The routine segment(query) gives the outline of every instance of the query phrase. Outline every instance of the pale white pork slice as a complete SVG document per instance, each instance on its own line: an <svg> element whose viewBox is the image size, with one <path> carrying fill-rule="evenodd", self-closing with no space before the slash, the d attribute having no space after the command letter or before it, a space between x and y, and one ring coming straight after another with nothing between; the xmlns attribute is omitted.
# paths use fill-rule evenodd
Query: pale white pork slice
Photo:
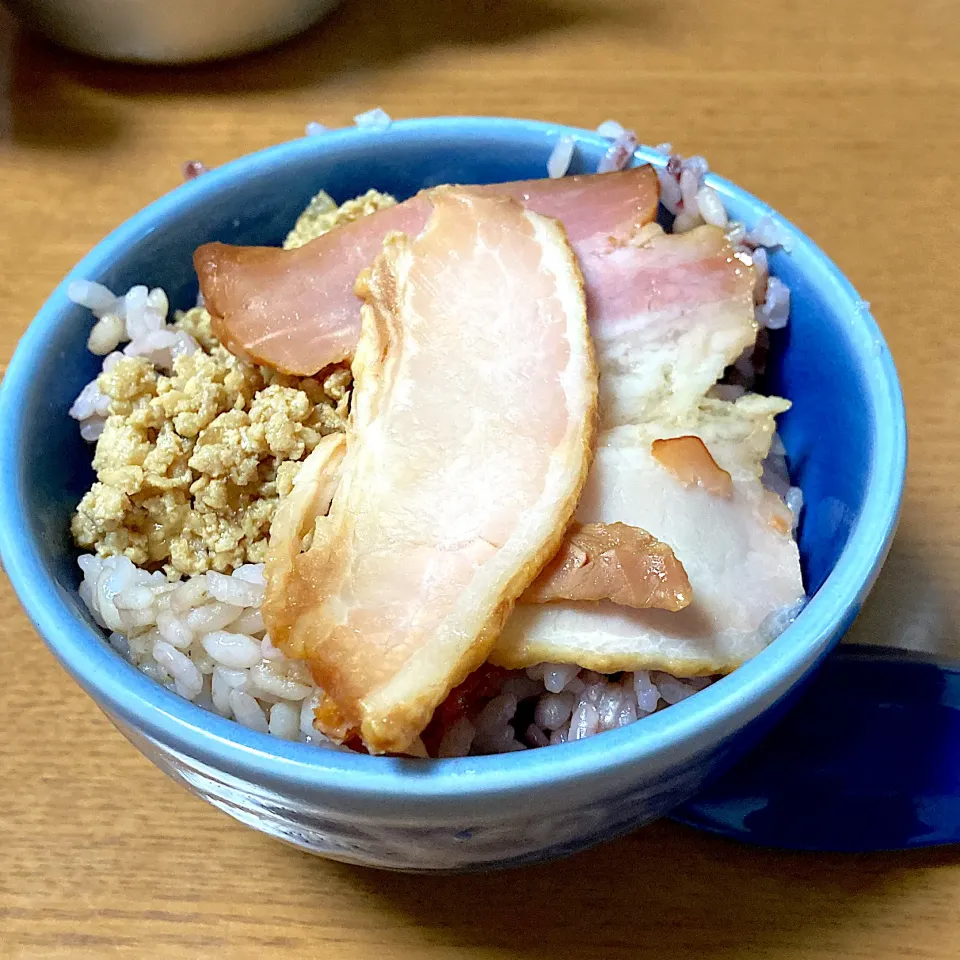
<svg viewBox="0 0 960 960"><path fill-rule="evenodd" d="M755 343L757 331L753 305L754 272L748 257L736 254L719 228L703 226L679 235L665 235L652 226L646 240L593 251L583 258L583 271L588 280L588 308L600 372L601 424L606 428L628 423L667 422L687 415L745 349Z"/></svg>
<svg viewBox="0 0 960 960"><path fill-rule="evenodd" d="M515 600L555 552L575 509L589 467L596 415L597 380L580 271L560 224L527 211L513 200L447 188L431 193L432 215L417 239L392 234L372 269L357 286L364 300L361 334L353 364L353 406L338 486L327 516L316 518L308 551L294 554L288 568L268 566L268 593L264 611L272 639L290 656L306 659L326 695L316 713L320 729L341 741L358 734L371 753L408 751L446 694L485 660ZM313 517L305 511L289 528L302 538Z"/></svg>
<svg viewBox="0 0 960 960"><path fill-rule="evenodd" d="M791 534L792 516L781 500L760 483L761 463L768 452L774 427L773 416L790 405L784 400L753 395L734 403L705 399L684 422L665 429L662 425L621 426L602 434L576 517L580 523L620 521L642 528L669 545L685 569L693 592L693 602L682 611L636 610L609 602L518 605L503 631L490 661L504 667L525 667L544 661L573 663L602 672L656 668L681 677L727 673L765 648L804 596L797 546ZM702 464L695 460L686 470L674 459L669 467L654 457L651 446L658 439L695 436L703 442L718 469L729 474L730 485L692 482Z"/></svg>

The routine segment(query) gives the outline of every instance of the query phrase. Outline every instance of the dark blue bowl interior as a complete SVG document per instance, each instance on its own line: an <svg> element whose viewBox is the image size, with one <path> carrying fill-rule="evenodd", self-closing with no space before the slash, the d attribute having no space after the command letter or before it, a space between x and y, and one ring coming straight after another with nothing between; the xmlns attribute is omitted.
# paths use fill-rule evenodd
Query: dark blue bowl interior
<svg viewBox="0 0 960 960"><path fill-rule="evenodd" d="M182 206L166 201L162 218L131 231L117 257L93 273L77 272L121 292L137 282L165 287L173 305L185 308L195 303L197 286L192 264L193 249L210 239L241 244L278 244L309 200L321 187L341 201L374 187L404 198L427 186L451 182L493 182L542 176L555 135L533 126L496 144L448 131L434 136L342 138L335 156L304 148L281 157L247 158L245 176L228 176L225 170L205 175L217 189L195 190L196 202ZM815 286L795 259L779 251L772 258L773 269L792 290L792 314L787 330L774 333L767 388L791 399L795 405L780 421L794 482L802 487L805 505L799 539L806 585L812 595L824 582L844 547L865 495L873 424L850 326L829 302L830 292ZM82 613L76 593L78 574L68 532L70 514L92 480L91 451L66 413L77 392L98 372L99 362L84 349L91 321L86 310L68 305L61 289L53 302L69 316L52 334L30 386L21 462L26 502L22 505L43 545L47 567L67 603ZM733 215L751 225L764 210L762 205L721 181L717 182ZM593 169L604 144L595 137L581 142L573 172Z"/></svg>
<svg viewBox="0 0 960 960"><path fill-rule="evenodd" d="M802 569L808 594L813 595L825 581L846 543L865 496L873 424L863 422L871 416L859 370L853 364L843 330L826 321L831 307L787 255L779 251L771 259L771 269L791 289L791 312L789 326L773 334L765 391L792 399L794 406L779 418L779 430L787 451L791 478L802 489L804 499L799 536Z"/></svg>

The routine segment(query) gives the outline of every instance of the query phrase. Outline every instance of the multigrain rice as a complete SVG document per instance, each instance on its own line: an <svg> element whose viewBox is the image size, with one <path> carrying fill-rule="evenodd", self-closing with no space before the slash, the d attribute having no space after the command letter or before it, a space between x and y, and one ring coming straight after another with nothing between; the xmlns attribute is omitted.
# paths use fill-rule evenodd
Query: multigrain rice
<svg viewBox="0 0 960 960"><path fill-rule="evenodd" d="M547 166L548 176L553 179L561 178L567 174L575 151L575 139L567 134L558 139L548 159Z"/></svg>
<svg viewBox="0 0 960 960"><path fill-rule="evenodd" d="M293 740L336 746L313 728L313 712L318 692L305 664L285 658L265 633L259 607L264 589L263 565L244 565L228 576L211 572L177 582L168 580L162 573L149 573L122 556L104 558L84 554L78 561L84 577L78 592L97 623L109 632L108 641L117 652L147 676L193 703L255 729Z"/></svg>
<svg viewBox="0 0 960 960"><path fill-rule="evenodd" d="M380 106L355 116L353 121L358 128L369 130L373 132L381 132L389 128L392 122L391 118Z"/></svg>
<svg viewBox="0 0 960 960"><path fill-rule="evenodd" d="M321 694L304 663L287 659L271 642L259 610L264 585L262 565L244 565L228 576L213 571L177 582L139 568L123 556L104 559L85 554L78 559L83 576L79 594L99 626L109 631L108 642L120 655L147 676L183 698L253 729L287 739L342 749L313 728L313 711ZM442 758L472 753L503 753L581 739L626 725L692 695L710 682L710 678L679 679L657 671L640 671L608 677L569 664L542 664L513 673L505 681L500 694L489 699L472 721L462 717L443 735L437 754Z"/></svg>

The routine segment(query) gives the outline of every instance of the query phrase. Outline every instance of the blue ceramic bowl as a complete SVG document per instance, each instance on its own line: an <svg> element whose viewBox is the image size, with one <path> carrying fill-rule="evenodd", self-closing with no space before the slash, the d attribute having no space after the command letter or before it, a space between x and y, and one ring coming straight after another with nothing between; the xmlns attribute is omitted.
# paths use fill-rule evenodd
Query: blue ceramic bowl
<svg viewBox="0 0 960 960"><path fill-rule="evenodd" d="M425 186L541 177L556 137L571 132L579 141L573 172L593 170L607 143L592 133L532 121L454 118L399 121L384 133L346 129L277 146L218 168L151 204L93 249L58 288L25 333L0 390L0 553L11 581L36 628L59 660L131 742L177 781L244 823L315 853L358 864L421 871L509 866L570 853L658 818L689 798L759 739L811 671L850 626L884 559L897 522L906 458L904 410L894 364L866 305L828 257L791 225L777 217L793 238L792 254L774 253L771 266L793 291L790 327L775 336L770 388L795 402L781 424L792 472L806 499L799 544L811 601L795 623L758 657L696 696L631 726L586 741L518 754L437 761L407 761L341 753L270 738L208 713L158 686L112 652L78 598L78 571L68 532L69 514L91 481L91 452L66 414L71 401L98 368L85 348L90 316L65 296L69 280L94 279L120 291L136 283L164 286L174 305L193 304L197 289L190 256L197 245L213 239L242 244L277 244L310 197L321 187L342 201L373 186L404 198ZM770 208L723 179L710 177L734 217L751 225ZM663 162L656 153L640 149L637 161Z"/></svg>

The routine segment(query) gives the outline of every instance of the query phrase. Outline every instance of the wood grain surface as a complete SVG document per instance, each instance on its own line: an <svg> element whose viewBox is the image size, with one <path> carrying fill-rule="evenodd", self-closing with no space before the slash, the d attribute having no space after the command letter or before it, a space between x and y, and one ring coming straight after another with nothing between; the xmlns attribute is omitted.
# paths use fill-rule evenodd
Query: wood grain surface
<svg viewBox="0 0 960 960"><path fill-rule="evenodd" d="M773 204L821 243L871 303L901 371L910 419L911 467L902 524L889 564L850 639L960 653L960 490L955 477L960 445L960 339L957 335L960 239L956 160L960 147L960 17L949 0L833 0L829 4L766 0L347 0L327 22L285 47L237 62L180 71L113 66L66 54L18 32L0 9L0 363L6 363L22 331L56 282L103 234L180 181L181 162L192 157L213 165L301 133L308 119L339 125L377 103L396 116L451 114L518 115L592 126L609 116L635 127L646 142L672 141L682 152L704 152L716 168ZM501 875L440 879L385 875L310 858L251 832L183 792L136 753L54 664L4 582L0 594L0 958L168 957L173 958L552 958L955 958L960 956L960 854L948 851L872 856L790 855L746 849L663 822L569 861Z"/></svg>

